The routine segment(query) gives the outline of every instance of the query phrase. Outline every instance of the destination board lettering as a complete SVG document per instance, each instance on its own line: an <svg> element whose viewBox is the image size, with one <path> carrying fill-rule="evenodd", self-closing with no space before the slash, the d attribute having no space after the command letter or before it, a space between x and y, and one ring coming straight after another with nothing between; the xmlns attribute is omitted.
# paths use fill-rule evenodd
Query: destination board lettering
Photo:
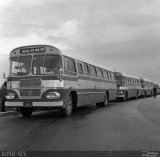
<svg viewBox="0 0 160 157"><path fill-rule="evenodd" d="M25 54L32 53L36 53L45 52L45 48L44 47L41 47L37 48L32 48L20 49L20 54Z"/></svg>

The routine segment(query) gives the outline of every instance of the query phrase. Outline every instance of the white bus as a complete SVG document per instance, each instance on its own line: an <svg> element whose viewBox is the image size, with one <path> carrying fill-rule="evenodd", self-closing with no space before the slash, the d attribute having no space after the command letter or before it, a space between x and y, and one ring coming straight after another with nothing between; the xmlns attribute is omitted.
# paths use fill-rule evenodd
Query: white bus
<svg viewBox="0 0 160 157"><path fill-rule="evenodd" d="M141 80L143 85L144 93L145 91L145 96L152 96L153 94L153 88L155 84L154 82L147 79L142 78Z"/></svg>
<svg viewBox="0 0 160 157"><path fill-rule="evenodd" d="M118 72L115 72L115 78L117 82L117 98L119 98L123 99L124 102L127 99L135 97L136 98L141 97L139 96L144 96L144 91L141 84L141 79L142 78L133 76Z"/></svg>
<svg viewBox="0 0 160 157"><path fill-rule="evenodd" d="M94 104L96 103L98 107L104 106L111 100L115 100L117 95L117 89L116 82L114 78L114 72L87 62L67 56L55 47L47 45L31 45L17 48L11 51L10 56L10 71L7 84L8 91L6 106L10 106L18 108L23 116L31 116L32 112L36 109L42 108L45 109L61 108L65 116L70 116L73 108L84 105L89 104Z"/></svg>

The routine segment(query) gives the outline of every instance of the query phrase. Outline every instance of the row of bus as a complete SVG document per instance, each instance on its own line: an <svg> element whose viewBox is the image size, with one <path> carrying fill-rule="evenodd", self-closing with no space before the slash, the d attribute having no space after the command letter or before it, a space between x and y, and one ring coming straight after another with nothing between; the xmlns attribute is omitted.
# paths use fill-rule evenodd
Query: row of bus
<svg viewBox="0 0 160 157"><path fill-rule="evenodd" d="M95 104L99 107L107 105L108 101L115 100L118 98L125 100L135 96L135 98L142 97L151 96L153 93L153 87L158 84L143 78L139 77L130 76L119 72L115 72L104 67L83 60L77 59L63 53L55 47L47 45L32 45L30 46L25 46L17 48L11 51L10 56L10 71L9 75L7 79L7 100L5 104L6 106L15 107L21 112L23 116L30 116L34 110L39 109L47 109L60 108L65 116L70 116L74 108L85 105L90 104Z"/></svg>

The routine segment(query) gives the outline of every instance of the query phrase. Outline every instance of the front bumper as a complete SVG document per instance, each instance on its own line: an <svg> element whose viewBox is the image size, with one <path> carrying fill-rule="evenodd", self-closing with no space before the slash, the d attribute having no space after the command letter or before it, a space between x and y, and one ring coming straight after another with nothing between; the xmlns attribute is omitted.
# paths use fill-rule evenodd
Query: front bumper
<svg viewBox="0 0 160 157"><path fill-rule="evenodd" d="M63 107L63 103L64 105L63 101L58 101L56 102L32 102L32 107ZM6 100L5 105L5 106L14 107L24 107L24 102L7 102Z"/></svg>

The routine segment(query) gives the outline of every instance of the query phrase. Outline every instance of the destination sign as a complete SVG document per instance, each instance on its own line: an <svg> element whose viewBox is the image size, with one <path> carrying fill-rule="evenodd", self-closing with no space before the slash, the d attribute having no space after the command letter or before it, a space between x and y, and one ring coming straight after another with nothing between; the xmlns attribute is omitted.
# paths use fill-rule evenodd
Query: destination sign
<svg viewBox="0 0 160 157"><path fill-rule="evenodd" d="M20 49L20 54L25 54L32 53L36 53L45 52L45 47L39 47L37 48L32 48Z"/></svg>

